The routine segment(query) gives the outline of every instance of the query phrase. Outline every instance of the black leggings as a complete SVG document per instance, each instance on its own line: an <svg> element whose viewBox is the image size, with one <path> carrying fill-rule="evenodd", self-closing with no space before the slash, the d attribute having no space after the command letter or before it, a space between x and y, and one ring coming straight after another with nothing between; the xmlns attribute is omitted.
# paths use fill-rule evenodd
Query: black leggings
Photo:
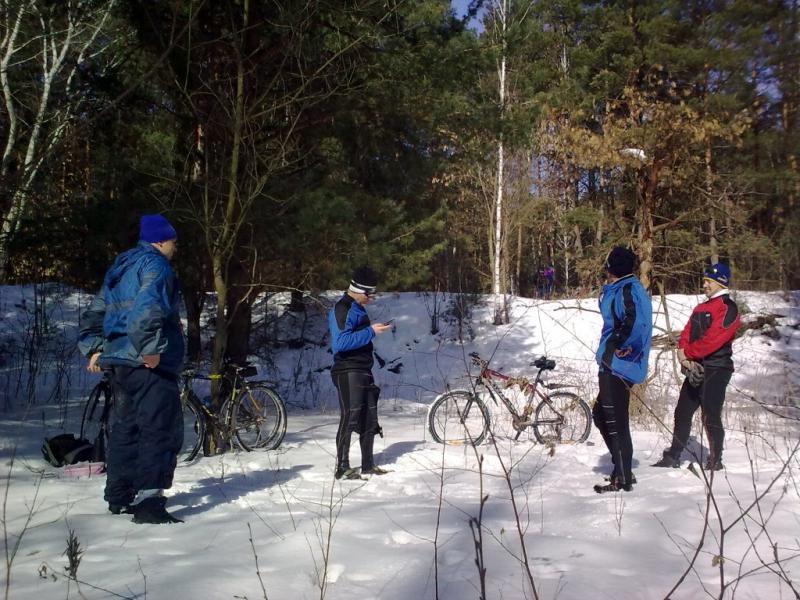
<svg viewBox="0 0 800 600"><path fill-rule="evenodd" d="M712 461L721 461L723 451L724 433L721 417L727 386L732 376L732 371L725 369L705 368L703 383L696 387L691 385L687 379L683 383L674 415L674 427L672 444L667 453L678 460L686 446L691 428L692 419L698 407L702 409L702 421L708 435L711 457ZM696 461L701 458L695 457Z"/></svg>
<svg viewBox="0 0 800 600"><path fill-rule="evenodd" d="M377 405L380 389L375 384L370 371L345 371L332 373L332 379L338 392L340 407L340 419L337 435L337 468L349 468L349 449L353 432L358 432L361 450L362 469L371 469L374 465L373 451L374 435L380 431L377 415Z"/></svg>
<svg viewBox="0 0 800 600"><path fill-rule="evenodd" d="M594 424L599 430L610 453L614 467L612 478L617 480L622 485L630 483L632 479L632 443L629 425L629 409L630 385L624 380L606 371L600 371L599 376L599 394L592 411Z"/></svg>

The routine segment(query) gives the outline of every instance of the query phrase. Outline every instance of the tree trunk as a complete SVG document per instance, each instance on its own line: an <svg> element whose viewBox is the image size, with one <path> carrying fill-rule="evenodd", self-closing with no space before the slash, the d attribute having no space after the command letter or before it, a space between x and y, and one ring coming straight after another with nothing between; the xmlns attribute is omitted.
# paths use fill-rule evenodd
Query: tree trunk
<svg viewBox="0 0 800 600"><path fill-rule="evenodd" d="M226 310L228 321L228 335L225 353L228 359L238 363L245 363L249 354L249 341L251 326L252 300L254 296L252 288L248 286L248 274L239 261L234 260L229 271L229 287Z"/></svg>
<svg viewBox="0 0 800 600"><path fill-rule="evenodd" d="M232 124L233 136L228 172L226 205L221 224L221 232L218 239L210 239L214 286L217 293L216 328L212 361L213 373L221 373L227 351L229 322L227 313L229 286L228 280L231 258L235 250L237 241L237 230L236 223L239 192L238 179L244 115L244 72L243 57L239 53L236 63L236 92ZM212 384L212 396L215 407L220 408L224 398L220 397L220 386ZM249 0L244 0L242 28L245 32L249 24ZM206 226L210 232L210 223ZM213 210L207 213L213 215Z"/></svg>
<svg viewBox="0 0 800 600"><path fill-rule="evenodd" d="M299 313L305 312L305 305L303 301L303 294L302 290L293 289L291 292L290 301L288 309L290 312Z"/></svg>
<svg viewBox="0 0 800 600"><path fill-rule="evenodd" d="M188 285L184 281L183 286L183 296L187 314L187 357L190 362L196 363L200 359L201 351L201 341L200 320L205 292Z"/></svg>
<svg viewBox="0 0 800 600"><path fill-rule="evenodd" d="M519 225L517 235L516 263L515 268L516 294L520 295L522 294L521 279L521 260L523 249L523 227Z"/></svg>
<svg viewBox="0 0 800 600"><path fill-rule="evenodd" d="M494 324L497 325L508 322L505 306L505 300L502 287L502 262L503 224L502 220L503 210L504 164L504 147L502 126L505 109L506 83L506 36L508 1L503 0L500 9L501 39L502 47L500 61L498 68L498 83L501 130L499 136L498 146L497 179L495 201L494 245L493 276L492 292L494 296Z"/></svg>
<svg viewBox="0 0 800 600"><path fill-rule="evenodd" d="M709 221L709 233L710 255L712 264L719 263L719 256L717 232L717 225L715 216L714 205L712 201L713 187L712 156L712 151L710 139L706 139L705 146L706 189L707 205L711 211L711 215Z"/></svg>
<svg viewBox="0 0 800 600"><path fill-rule="evenodd" d="M639 273L639 278L644 288L649 291L652 281L653 263L654 255L653 250L654 246L653 239L653 214L655 206L655 197L660 166L655 163L649 167L648 180L638 186L640 193L638 193L638 246L640 266Z"/></svg>

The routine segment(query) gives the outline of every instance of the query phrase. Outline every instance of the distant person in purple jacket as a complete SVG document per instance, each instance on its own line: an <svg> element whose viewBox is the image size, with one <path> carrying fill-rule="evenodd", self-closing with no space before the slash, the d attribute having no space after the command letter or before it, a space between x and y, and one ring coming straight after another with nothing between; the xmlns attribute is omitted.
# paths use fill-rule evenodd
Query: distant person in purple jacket
<svg viewBox="0 0 800 600"><path fill-rule="evenodd" d="M552 266L548 266L543 269L543 273L545 288L545 292L544 296L547 300L551 298L554 290L555 274L555 270Z"/></svg>

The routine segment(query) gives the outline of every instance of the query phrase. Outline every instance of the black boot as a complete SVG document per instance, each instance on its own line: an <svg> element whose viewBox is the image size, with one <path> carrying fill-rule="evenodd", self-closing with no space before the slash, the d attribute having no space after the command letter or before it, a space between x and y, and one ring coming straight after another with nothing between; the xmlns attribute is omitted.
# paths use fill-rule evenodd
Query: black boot
<svg viewBox="0 0 800 600"><path fill-rule="evenodd" d="M680 467L680 460L672 456L668 451L664 451L662 458L651 466L655 467L678 468Z"/></svg>
<svg viewBox="0 0 800 600"><path fill-rule="evenodd" d="M373 448L374 444L374 433L365 433L360 435L359 441L361 450L362 472L369 472L374 466Z"/></svg>
<svg viewBox="0 0 800 600"><path fill-rule="evenodd" d="M723 465L720 459L716 459L710 456L704 466L705 471L719 471L723 469Z"/></svg>
<svg viewBox="0 0 800 600"><path fill-rule="evenodd" d="M108 503L108 509L111 513L116 515L123 514L132 514L133 512L132 506L129 504L120 504Z"/></svg>
<svg viewBox="0 0 800 600"><path fill-rule="evenodd" d="M132 507L134 516L133 522L139 524L161 524L182 523L183 521L173 516L165 510L166 498L159 496L144 499Z"/></svg>
<svg viewBox="0 0 800 600"><path fill-rule="evenodd" d="M354 480L355 479L362 479L358 471L348 466L341 466L336 469L335 473L335 477L337 480L342 479Z"/></svg>
<svg viewBox="0 0 800 600"><path fill-rule="evenodd" d="M634 488L632 483L621 484L619 479L615 477L612 477L609 483L604 485L602 484L598 484L594 486L594 491L600 494L610 492L624 491L629 492Z"/></svg>
<svg viewBox="0 0 800 600"><path fill-rule="evenodd" d="M365 475L384 475L390 473L390 471L382 468L374 464L371 468L367 469L362 469L361 473Z"/></svg>

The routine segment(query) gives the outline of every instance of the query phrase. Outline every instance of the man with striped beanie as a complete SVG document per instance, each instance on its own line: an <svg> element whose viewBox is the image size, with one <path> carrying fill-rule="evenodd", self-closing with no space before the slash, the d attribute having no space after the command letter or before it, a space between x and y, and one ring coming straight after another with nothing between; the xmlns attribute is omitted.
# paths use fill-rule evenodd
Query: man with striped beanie
<svg viewBox="0 0 800 600"><path fill-rule="evenodd" d="M361 479L359 472L349 466L349 450L352 433L358 431L361 451L361 474L382 475L388 472L374 464L373 450L374 436L381 432L377 416L377 404L380 388L375 385L371 370L373 363L373 347L372 340L376 335L392 329L390 324L371 324L365 308L376 291L377 275L369 267L361 267L355 271L347 290L331 310L328 317L334 363L331 372L333 381L338 393L340 405L340 420L336 438L337 450L337 463L335 473L337 479Z"/></svg>

